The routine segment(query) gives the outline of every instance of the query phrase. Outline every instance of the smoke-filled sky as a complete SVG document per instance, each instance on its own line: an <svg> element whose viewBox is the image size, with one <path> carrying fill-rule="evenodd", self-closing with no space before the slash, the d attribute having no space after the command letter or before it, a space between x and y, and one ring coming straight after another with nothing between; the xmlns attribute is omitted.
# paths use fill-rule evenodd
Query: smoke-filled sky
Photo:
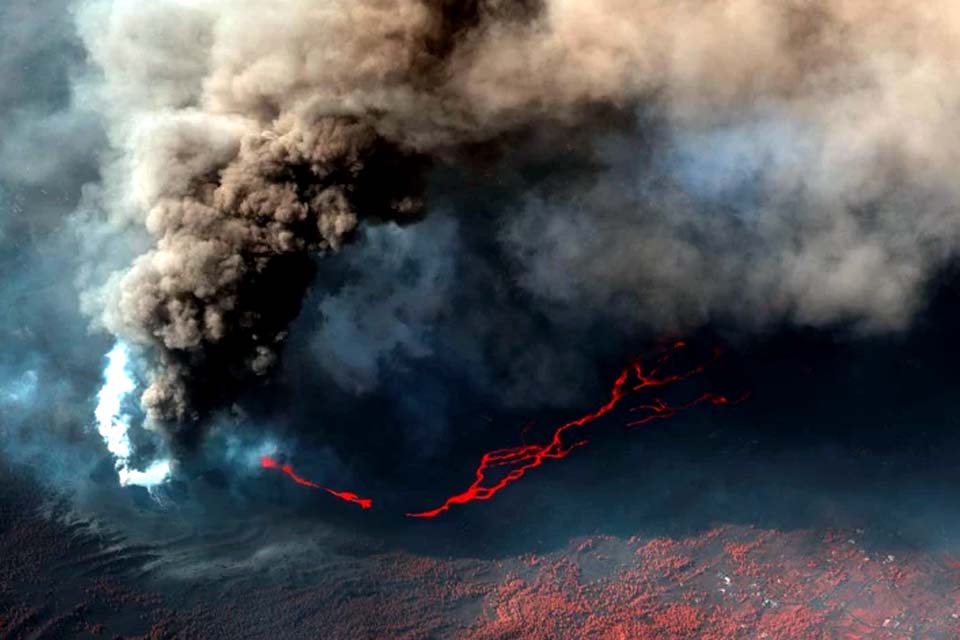
<svg viewBox="0 0 960 640"><path fill-rule="evenodd" d="M17 457L56 461L57 476L102 465L108 450L92 435L107 354L117 344L128 356L134 391L113 411L132 425L130 465L139 469L169 458L176 465L211 447L230 468L308 440L331 478L346 478L374 456L402 450L403 465L437 459L484 416L589 406L632 350L663 337L705 332L739 344L804 330L839 341L881 340L914 331L960 249L957 162L960 13L950 2L698 0L472 0L291 0L249 1L6 0L0 7L0 261L4 274L0 289L0 432Z"/></svg>

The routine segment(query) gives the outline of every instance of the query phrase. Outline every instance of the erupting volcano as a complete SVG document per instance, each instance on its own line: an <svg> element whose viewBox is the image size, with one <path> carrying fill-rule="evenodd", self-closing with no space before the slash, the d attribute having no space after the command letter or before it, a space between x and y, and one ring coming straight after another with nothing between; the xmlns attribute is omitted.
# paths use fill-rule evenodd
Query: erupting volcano
<svg viewBox="0 0 960 640"><path fill-rule="evenodd" d="M960 550L956 353L960 346L960 2L894 0L0 0L0 601L0 639L30 637L480 640L740 638L960 638L959 568L895 560L905 547ZM155 628L142 628L134 603L163 613Z"/></svg>

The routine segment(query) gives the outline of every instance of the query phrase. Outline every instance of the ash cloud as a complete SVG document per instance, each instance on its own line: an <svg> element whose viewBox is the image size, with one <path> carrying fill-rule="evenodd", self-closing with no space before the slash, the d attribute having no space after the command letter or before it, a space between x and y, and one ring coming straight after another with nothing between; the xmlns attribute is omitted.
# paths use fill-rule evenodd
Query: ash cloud
<svg viewBox="0 0 960 640"><path fill-rule="evenodd" d="M956 214L955 159L953 112L959 102L954 79L956 12L947 7L896 3L879 12L871 3L769 3L745 1L706 3L635 3L611 1L587 5L549 2L543 20L527 29L493 32L463 84L477 103L494 112L548 111L587 99L625 103L638 110L638 132L597 140L591 158L607 169L560 191L534 194L506 224L503 236L525 268L521 281L534 294L565 306L618 306L629 320L663 331L721 320L754 327L785 320L818 327L847 322L869 331L903 328L924 303L923 291L932 275L955 255L960 219Z"/></svg>
<svg viewBox="0 0 960 640"><path fill-rule="evenodd" d="M846 324L868 332L903 328L924 304L923 287L955 256L960 228L955 181L957 14L948 4L889 3L882 12L863 0L828 3L745 0L663 3L624 0L454 3L424 0L328 2L158 2L143 6L117 0L79 3L78 27L93 69L76 82L77 92L103 119L109 141L99 187L89 189L87 204L98 214L78 217L89 256L81 278L83 308L100 328L144 350L147 384L140 400L150 423L173 439L189 437L209 415L274 368L318 268L314 256L337 253L360 235L355 281L319 296L321 326L311 333L310 353L336 384L357 393L380 385L382 361L398 352L417 359L455 348L478 374L518 364L525 373L505 396L531 397L519 380L568 375L584 354L552 339L608 320L618 333L677 331L721 321L751 331L784 321L822 327ZM473 193L503 203L486 223L496 228L494 249L460 246L461 225L433 223L403 229L426 238L418 251L426 272L407 278L370 227L383 223L413 224L429 213L439 170L512 178L509 197ZM493 253L512 293L470 297L457 287L483 289ZM532 300L545 321L516 320L510 296ZM468 220L476 204L450 195L446 204L456 218ZM530 177L523 171L532 165L563 180ZM453 304L473 305L474 315L445 312Z"/></svg>
<svg viewBox="0 0 960 640"><path fill-rule="evenodd" d="M0 111L5 129L0 144L0 324L0 449L14 459L30 464L50 464L44 476L54 483L73 481L97 462L100 444L85 439L83 417L90 414L99 374L100 359L109 340L89 335L77 303L77 293L72 277L83 265L76 247L82 240L70 221L80 202L83 185L98 179L98 153L106 142L96 112L74 101L73 81L82 73L85 63L84 49L78 37L65 0L20 1L0 3Z"/></svg>

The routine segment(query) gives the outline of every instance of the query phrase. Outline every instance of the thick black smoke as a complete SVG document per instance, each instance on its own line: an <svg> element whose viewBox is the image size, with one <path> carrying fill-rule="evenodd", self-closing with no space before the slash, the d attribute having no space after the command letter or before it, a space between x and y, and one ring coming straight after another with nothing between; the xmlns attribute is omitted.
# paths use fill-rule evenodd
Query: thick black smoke
<svg viewBox="0 0 960 640"><path fill-rule="evenodd" d="M924 305L924 289L956 252L960 219L956 212L956 44L960 18L948 5L889 4L882 13L863 0L828 3L725 0L719 2L427 1L156 2L143 6L117 0L87 0L56 24L77 67L41 84L63 95L37 98L50 113L22 108L1 148L5 180L35 188L55 182L68 194L28 252L15 245L30 233L12 213L2 227L12 260L43 250L35 263L65 274L49 292L23 274L9 282L29 288L31 315L74 298L74 283L93 325L134 348L145 377L140 402L150 425L180 443L202 435L216 414L267 381L278 405L286 390L315 382L326 412L349 397L385 394L424 444L442 441L457 407L458 380L497 406L540 406L574 398L588 363L634 338L716 324L748 332L784 323L875 332L903 329ZM86 361L105 346L77 324L46 335L68 334ZM437 370L404 385L398 382L410 362L433 362ZM54 146L44 135L62 141L55 156L33 151Z"/></svg>

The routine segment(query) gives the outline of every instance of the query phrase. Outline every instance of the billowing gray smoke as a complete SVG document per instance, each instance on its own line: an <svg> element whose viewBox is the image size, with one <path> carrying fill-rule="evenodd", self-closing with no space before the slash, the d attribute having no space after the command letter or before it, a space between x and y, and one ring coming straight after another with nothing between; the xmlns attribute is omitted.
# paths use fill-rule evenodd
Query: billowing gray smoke
<svg viewBox="0 0 960 640"><path fill-rule="evenodd" d="M116 161L122 199L116 206L129 208L156 241L102 291L104 326L126 340L150 346L155 360L142 402L152 419L182 422L197 405L189 390L207 375L227 382L243 368L257 374L268 370L309 281L309 253L338 249L363 217L406 220L418 214L421 160L379 133L377 112L392 112L430 62L426 48L441 17L418 3L255 4L206 3L196 8L167 2L145 8L124 3L101 3L86 7L82 19L88 46L105 73L98 94L122 152Z"/></svg>
<svg viewBox="0 0 960 640"><path fill-rule="evenodd" d="M100 74L85 81L82 94L103 114L113 148L104 164L103 221L147 231L145 251L84 294L85 307L105 329L149 354L149 380L141 402L156 424L179 424L226 401L248 377L270 370L312 277L311 255L340 249L363 222L414 222L423 212L422 196L432 163L457 164L473 144L501 141L512 132L556 127L589 131L600 109L633 114L631 125L592 141L589 175L552 189L531 189L518 210L508 212L499 238L519 269L519 282L538 299L570 309L611 308L627 323L662 330L694 326L720 317L756 327L780 319L821 326L842 321L871 330L901 327L922 301L921 290L933 273L955 255L960 231L956 172L960 126L960 11L949 2L702 0L574 0L446 2L439 0L223 0L134 2L98 0L81 4L78 18L85 44ZM537 143L562 158L565 139ZM497 162L510 164L523 150L505 148Z"/></svg>

